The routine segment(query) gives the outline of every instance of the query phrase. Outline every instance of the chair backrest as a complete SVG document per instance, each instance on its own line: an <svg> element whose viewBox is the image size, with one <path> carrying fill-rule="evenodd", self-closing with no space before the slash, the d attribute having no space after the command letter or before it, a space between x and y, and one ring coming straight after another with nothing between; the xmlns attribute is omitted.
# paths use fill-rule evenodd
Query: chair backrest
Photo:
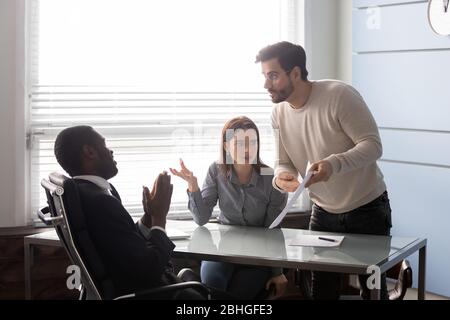
<svg viewBox="0 0 450 320"><path fill-rule="evenodd" d="M111 299L115 297L115 288L110 278L108 277L103 264L88 233L86 222L86 218L82 209L78 188L75 182L71 179L61 174L55 173L50 173L49 180L43 179L40 183L45 190L51 217L48 221L52 221L56 231L73 264L79 267L81 275L81 282L86 293L86 299Z"/></svg>

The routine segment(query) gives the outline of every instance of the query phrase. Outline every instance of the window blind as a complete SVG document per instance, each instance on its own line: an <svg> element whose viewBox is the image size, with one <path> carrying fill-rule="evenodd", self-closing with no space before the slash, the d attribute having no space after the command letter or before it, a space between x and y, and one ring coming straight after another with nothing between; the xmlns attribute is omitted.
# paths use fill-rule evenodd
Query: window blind
<svg viewBox="0 0 450 320"><path fill-rule="evenodd" d="M142 185L152 186L153 180L162 170L168 170L168 166L179 168L178 159L182 157L186 164L196 175L201 185L210 163L219 158L221 129L227 120L237 115L250 115L257 124L261 135L261 155L270 163L274 159L272 138L269 119L271 107L265 93L202 92L178 92L172 93L152 92L130 88L95 87L48 87L36 86L32 94L31 113L33 121L32 161L33 175L33 203L40 204L45 201L44 196L39 187L39 181L53 171L62 170L55 162L53 151L53 144L57 133L65 127L81 123L92 126L107 138L107 145L112 149L119 168L119 174L110 180L118 189L130 213L142 213L141 199ZM186 183L177 177L172 177L174 188L171 213L186 216L187 206Z"/></svg>

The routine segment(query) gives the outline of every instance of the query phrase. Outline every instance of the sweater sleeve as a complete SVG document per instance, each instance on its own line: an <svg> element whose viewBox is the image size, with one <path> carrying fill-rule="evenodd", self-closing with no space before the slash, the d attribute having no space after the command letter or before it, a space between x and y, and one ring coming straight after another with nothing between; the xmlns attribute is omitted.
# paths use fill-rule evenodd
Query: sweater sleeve
<svg viewBox="0 0 450 320"><path fill-rule="evenodd" d="M329 161L333 168L333 174L347 173L365 166L374 162L382 156L382 146L381 141L376 123L368 107L359 93L353 88L349 86L342 91L335 110L335 115L345 133L354 143L354 147L345 152L328 156L325 160Z"/></svg>
<svg viewBox="0 0 450 320"><path fill-rule="evenodd" d="M272 182L273 187L280 192L285 192L279 188L275 183L276 178L279 173L284 172L288 172L296 177L298 176L298 172L287 153L280 136L279 125L279 118L278 111L279 105L273 108L271 120L274 138L275 142L276 156L274 168L274 178Z"/></svg>

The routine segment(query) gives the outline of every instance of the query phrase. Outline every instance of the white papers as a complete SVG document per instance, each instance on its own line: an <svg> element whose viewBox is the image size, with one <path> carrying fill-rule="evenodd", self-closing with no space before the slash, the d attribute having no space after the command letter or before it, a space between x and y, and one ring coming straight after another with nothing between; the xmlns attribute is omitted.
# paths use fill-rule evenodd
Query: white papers
<svg viewBox="0 0 450 320"><path fill-rule="evenodd" d="M342 242L345 236L336 236L326 235L322 236L314 235L301 235L294 238L290 241L289 245L294 246L301 246L324 247L335 247L339 246Z"/></svg>
<svg viewBox="0 0 450 320"><path fill-rule="evenodd" d="M312 171L309 171L306 175L299 187L297 189L292 197L289 201L286 206L278 216L272 223L269 227L269 229L271 229L279 225L279 224L283 219L287 213L289 209L290 209L301 194L304 190L305 188L305 184L308 182L312 175Z"/></svg>
<svg viewBox="0 0 450 320"><path fill-rule="evenodd" d="M168 227L167 229L166 227L166 232L169 239L173 240L186 239L190 238L190 235L187 233L181 230L174 228Z"/></svg>

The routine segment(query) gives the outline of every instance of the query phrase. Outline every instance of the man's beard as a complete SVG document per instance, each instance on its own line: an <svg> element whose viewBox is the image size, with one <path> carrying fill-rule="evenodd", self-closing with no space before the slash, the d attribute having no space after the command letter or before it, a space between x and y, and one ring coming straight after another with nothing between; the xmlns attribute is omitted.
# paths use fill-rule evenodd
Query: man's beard
<svg viewBox="0 0 450 320"><path fill-rule="evenodd" d="M291 81L289 81L289 84L284 88L277 91L273 90L269 90L269 92L272 96L272 102L275 103L279 103L284 101L293 93L294 89Z"/></svg>
<svg viewBox="0 0 450 320"><path fill-rule="evenodd" d="M98 171L100 176L107 180L117 175L118 171L117 165L115 164L113 160L109 159L105 159L99 164Z"/></svg>

